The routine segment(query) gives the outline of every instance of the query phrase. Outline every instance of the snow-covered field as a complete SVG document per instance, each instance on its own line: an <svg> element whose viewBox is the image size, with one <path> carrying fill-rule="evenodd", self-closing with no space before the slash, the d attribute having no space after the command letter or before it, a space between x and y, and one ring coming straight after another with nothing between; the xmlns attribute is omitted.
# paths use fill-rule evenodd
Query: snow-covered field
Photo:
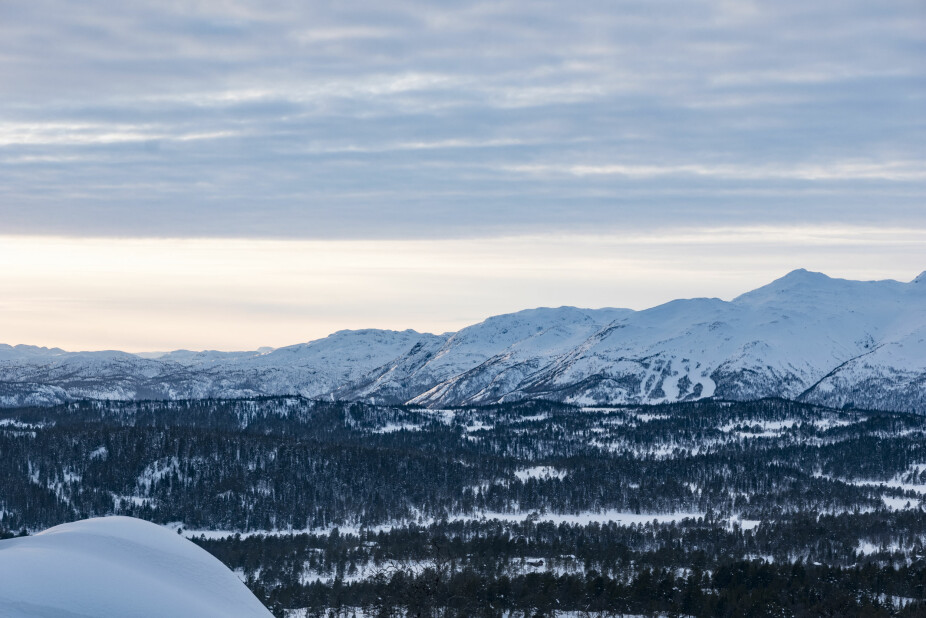
<svg viewBox="0 0 926 618"><path fill-rule="evenodd" d="M693 512L661 513L634 513L609 510L607 511L586 511L572 514L528 512L495 512L487 511L478 513L455 515L447 518L447 521L479 521L524 522L529 520L557 524L583 525L613 523L620 526L640 525L677 522L687 519L703 518L705 514ZM327 535L336 529L342 534L358 534L362 528L357 525L344 525L321 528L254 530L244 532L229 530L203 530L186 528L180 523L175 523L164 526L170 530L180 530L180 534L187 538L221 539L236 536L243 538L254 536L290 536L302 534ZM365 527L370 532L386 531L407 526L410 522L400 521L395 523ZM428 526L437 522L433 519L422 519L415 522L418 526ZM748 527L749 523L743 522L743 528Z"/></svg>
<svg viewBox="0 0 926 618"><path fill-rule="evenodd" d="M566 472L550 466L536 466L529 468L524 468L516 471L515 476L523 482L529 479L553 479L551 478L562 479L566 477Z"/></svg>
<svg viewBox="0 0 926 618"><path fill-rule="evenodd" d="M360 607L352 607L338 609L330 608L322 613L326 616L334 616L338 618L374 618L375 613L367 613ZM611 612L568 612L556 610L549 614L552 618L614 618L615 614ZM286 618L304 618L306 614L306 609L291 609L286 612ZM653 614L646 616L639 614L620 614L620 618L664 618L667 614ZM524 615L523 612L507 612L502 612L502 618L519 618Z"/></svg>

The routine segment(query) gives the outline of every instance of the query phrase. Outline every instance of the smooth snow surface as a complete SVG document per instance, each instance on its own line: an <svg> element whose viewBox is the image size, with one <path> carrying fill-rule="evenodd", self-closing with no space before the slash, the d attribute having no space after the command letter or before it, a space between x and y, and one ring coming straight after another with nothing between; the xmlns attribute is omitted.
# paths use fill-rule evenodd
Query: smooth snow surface
<svg viewBox="0 0 926 618"><path fill-rule="evenodd" d="M92 519L56 526L34 536L0 541L0 616L7 618L32 617L48 618L107 617L266 617L272 615L232 572L214 557L188 540L158 525L128 517L108 517Z"/></svg>

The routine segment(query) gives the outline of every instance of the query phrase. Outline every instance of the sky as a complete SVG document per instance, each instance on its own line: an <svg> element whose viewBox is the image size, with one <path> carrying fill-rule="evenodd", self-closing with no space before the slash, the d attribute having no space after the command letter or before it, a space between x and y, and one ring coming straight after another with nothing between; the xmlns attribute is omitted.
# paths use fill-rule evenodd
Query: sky
<svg viewBox="0 0 926 618"><path fill-rule="evenodd" d="M380 327L444 333L498 313L544 305L648 307L678 297L709 296L730 298L800 267L849 278L910 280L926 268L926 8L922 0L880 2L676 0L585 2L246 2L235 0L92 1L5 0L0 9L0 342L84 349L249 349L308 341L342 328Z"/></svg>

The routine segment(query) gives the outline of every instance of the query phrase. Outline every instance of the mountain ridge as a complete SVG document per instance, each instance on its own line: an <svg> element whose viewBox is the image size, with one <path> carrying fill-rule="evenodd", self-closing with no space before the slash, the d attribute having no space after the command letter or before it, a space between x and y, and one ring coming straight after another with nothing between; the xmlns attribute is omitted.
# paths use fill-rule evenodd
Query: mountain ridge
<svg viewBox="0 0 926 618"><path fill-rule="evenodd" d="M414 404L432 407L486 404L536 398L586 405L645 404L715 397L737 400L776 396L829 405L861 405L877 409L922 410L926 397L926 275L909 282L848 280L800 269L728 301L715 298L680 299L639 311L627 309L537 308L492 317L458 331L440 334L373 329L341 330L325 338L270 350L231 352L177 350L158 356L111 351L69 352L56 348L0 345L0 406L51 405L77 399L183 399L294 395L317 399L355 400L381 404Z"/></svg>

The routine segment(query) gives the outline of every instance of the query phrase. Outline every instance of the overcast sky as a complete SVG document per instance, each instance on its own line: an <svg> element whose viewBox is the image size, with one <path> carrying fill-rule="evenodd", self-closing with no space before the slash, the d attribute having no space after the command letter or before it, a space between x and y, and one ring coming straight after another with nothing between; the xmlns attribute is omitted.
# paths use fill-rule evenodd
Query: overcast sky
<svg viewBox="0 0 926 618"><path fill-rule="evenodd" d="M854 277L911 279L926 266L926 3L912 1L801 1L415 2L63 1L9 0L0 3L0 268L0 341L92 348L251 347L299 342L345 326L449 330L498 312L540 304L645 306L682 295L732 296L798 266ZM235 317L220 325L182 282L208 278L236 282L210 300ZM185 260L154 260L181 247ZM383 264L390 264L388 303L383 288ZM145 275L132 278L131 269L143 262ZM103 254L114 262L104 268L95 259Z"/></svg>

